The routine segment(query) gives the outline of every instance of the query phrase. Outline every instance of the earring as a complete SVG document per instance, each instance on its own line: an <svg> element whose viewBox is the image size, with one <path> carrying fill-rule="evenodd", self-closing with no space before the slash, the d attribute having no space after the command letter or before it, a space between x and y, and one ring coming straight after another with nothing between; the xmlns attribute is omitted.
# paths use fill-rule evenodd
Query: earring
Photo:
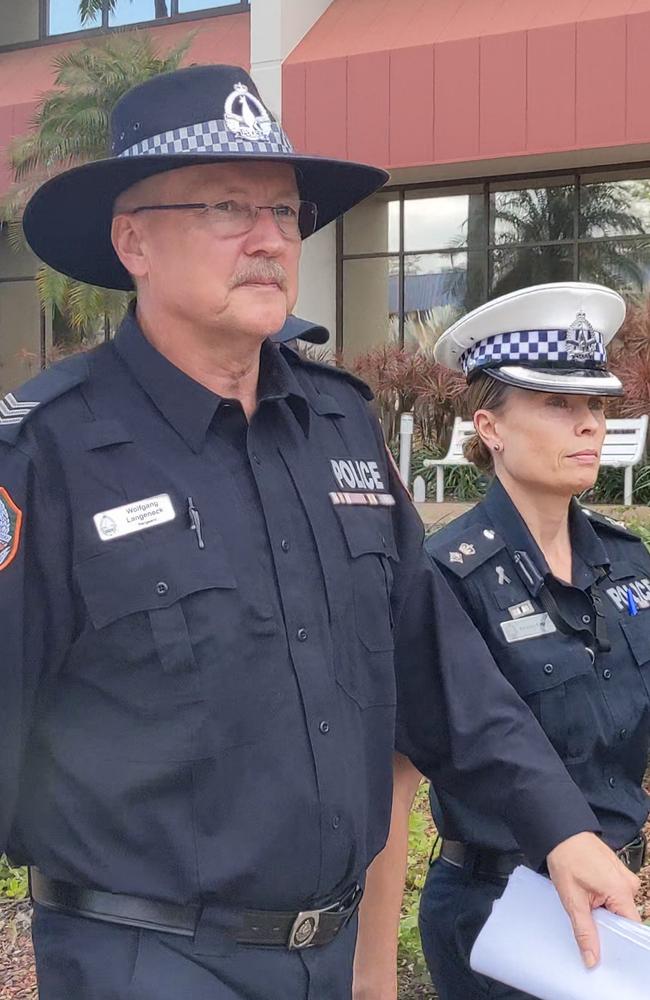
<svg viewBox="0 0 650 1000"><path fill-rule="evenodd" d="M493 447L493 448L495 452L499 452L501 450L501 446L499 443L495 443Z"/></svg>

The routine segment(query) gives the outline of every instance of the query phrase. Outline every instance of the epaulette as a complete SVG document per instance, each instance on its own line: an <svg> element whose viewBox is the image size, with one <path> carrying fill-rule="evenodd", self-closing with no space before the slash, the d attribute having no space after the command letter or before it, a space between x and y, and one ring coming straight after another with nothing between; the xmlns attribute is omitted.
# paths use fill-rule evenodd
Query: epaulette
<svg viewBox="0 0 650 1000"><path fill-rule="evenodd" d="M65 359L41 372L13 392L9 392L0 402L0 440L10 444L15 444L24 426L35 412L43 406L85 381L90 371L86 355L79 354Z"/></svg>
<svg viewBox="0 0 650 1000"><path fill-rule="evenodd" d="M323 374L346 381L354 386L366 400L371 400L375 397L372 389L361 379L343 368L329 364L313 361L286 347L282 344L279 349L290 365L304 369L313 373Z"/></svg>
<svg viewBox="0 0 650 1000"><path fill-rule="evenodd" d="M434 533L427 538L425 545L430 554L440 566L450 570L459 577L464 578L505 547L505 543L501 536L492 528L484 524L471 524L466 527L453 524Z"/></svg>
<svg viewBox="0 0 650 1000"><path fill-rule="evenodd" d="M628 529L624 523L586 507L580 505L580 509L589 519L592 524L602 527L606 531L636 541L640 541L639 536L632 531Z"/></svg>

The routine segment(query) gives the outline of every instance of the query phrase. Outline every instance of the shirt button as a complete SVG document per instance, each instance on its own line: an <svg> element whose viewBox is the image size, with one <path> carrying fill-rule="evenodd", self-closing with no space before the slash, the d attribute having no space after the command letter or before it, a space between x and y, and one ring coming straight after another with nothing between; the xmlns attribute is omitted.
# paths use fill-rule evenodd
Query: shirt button
<svg viewBox="0 0 650 1000"><path fill-rule="evenodd" d="M548 675L552 674L554 670L554 668L553 664L549 663L548 663L544 665L544 672Z"/></svg>
<svg viewBox="0 0 650 1000"><path fill-rule="evenodd" d="M337 813L332 817L331 824L333 829L336 830L339 828L340 824L340 817Z"/></svg>
<svg viewBox="0 0 650 1000"><path fill-rule="evenodd" d="M613 776L608 779L608 783L610 788L614 788L616 785L616 780Z"/></svg>
<svg viewBox="0 0 650 1000"><path fill-rule="evenodd" d="M324 720L320 723L319 727L321 734L325 734L329 733L330 729L330 727L329 723L325 720Z"/></svg>
<svg viewBox="0 0 650 1000"><path fill-rule="evenodd" d="M288 539L284 538L281 541L281 547L282 551L286 553L289 551L290 547L290 543Z"/></svg>
<svg viewBox="0 0 650 1000"><path fill-rule="evenodd" d="M626 739L628 734L628 730L626 728L622 728L619 732L619 737L622 741Z"/></svg>
<svg viewBox="0 0 650 1000"><path fill-rule="evenodd" d="M582 622L585 624L589 624L591 621L591 616L586 614L582 616Z"/></svg>
<svg viewBox="0 0 650 1000"><path fill-rule="evenodd" d="M299 628L296 634L299 641L303 642L307 640L308 634L307 630L303 628Z"/></svg>
<svg viewBox="0 0 650 1000"><path fill-rule="evenodd" d="M603 671L603 677L606 681L607 680L611 679L612 675L612 671L610 669L606 669L604 670Z"/></svg>
<svg viewBox="0 0 650 1000"><path fill-rule="evenodd" d="M167 583L163 581L159 581L156 585L156 591L158 595L163 596L168 593L169 587Z"/></svg>

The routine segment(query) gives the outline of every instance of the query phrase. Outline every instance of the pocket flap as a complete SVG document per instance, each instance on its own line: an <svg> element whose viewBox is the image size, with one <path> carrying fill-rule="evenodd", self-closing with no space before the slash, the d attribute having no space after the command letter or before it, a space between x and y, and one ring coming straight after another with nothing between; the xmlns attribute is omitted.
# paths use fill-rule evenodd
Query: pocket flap
<svg viewBox="0 0 650 1000"><path fill-rule="evenodd" d="M391 517L387 510L372 506L347 506L335 507L351 556L355 558L368 553L372 553L384 555L395 561L400 561L396 548Z"/></svg>
<svg viewBox="0 0 650 1000"><path fill-rule="evenodd" d="M189 594L213 588L234 589L237 585L221 541L213 535L206 539L206 549L198 549L193 533L188 532L158 542L155 548L142 544L141 540L125 539L123 544L115 542L106 543L112 547L75 567L76 577L91 619L96 628L101 628L118 619L137 612L168 607Z"/></svg>
<svg viewBox="0 0 650 1000"><path fill-rule="evenodd" d="M523 641L517 644L518 649L507 649L500 656L501 670L521 697L526 697L570 682L593 671L591 656L585 648L580 648L575 642L563 649L559 643L549 643L548 639L541 638ZM530 646L542 642L546 647L544 653Z"/></svg>
<svg viewBox="0 0 650 1000"><path fill-rule="evenodd" d="M640 666L650 661L650 616L650 612L643 611L635 616L631 616L625 620L621 620L620 624L631 651L638 665Z"/></svg>

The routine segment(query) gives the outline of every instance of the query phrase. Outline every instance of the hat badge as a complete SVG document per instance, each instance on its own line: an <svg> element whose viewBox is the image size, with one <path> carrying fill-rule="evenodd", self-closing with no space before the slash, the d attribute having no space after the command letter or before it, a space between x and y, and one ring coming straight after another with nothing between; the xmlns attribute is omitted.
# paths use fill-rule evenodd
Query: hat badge
<svg viewBox="0 0 650 1000"><path fill-rule="evenodd" d="M272 121L266 109L262 103L254 94L250 93L246 85L238 83L225 102L224 113L224 121L229 131L245 140L254 141L263 140L269 136L272 126Z"/></svg>
<svg viewBox="0 0 650 1000"><path fill-rule="evenodd" d="M585 312L581 310L567 330L566 337L567 355L569 361L581 361L594 360L599 347L599 339L592 325L587 319Z"/></svg>

